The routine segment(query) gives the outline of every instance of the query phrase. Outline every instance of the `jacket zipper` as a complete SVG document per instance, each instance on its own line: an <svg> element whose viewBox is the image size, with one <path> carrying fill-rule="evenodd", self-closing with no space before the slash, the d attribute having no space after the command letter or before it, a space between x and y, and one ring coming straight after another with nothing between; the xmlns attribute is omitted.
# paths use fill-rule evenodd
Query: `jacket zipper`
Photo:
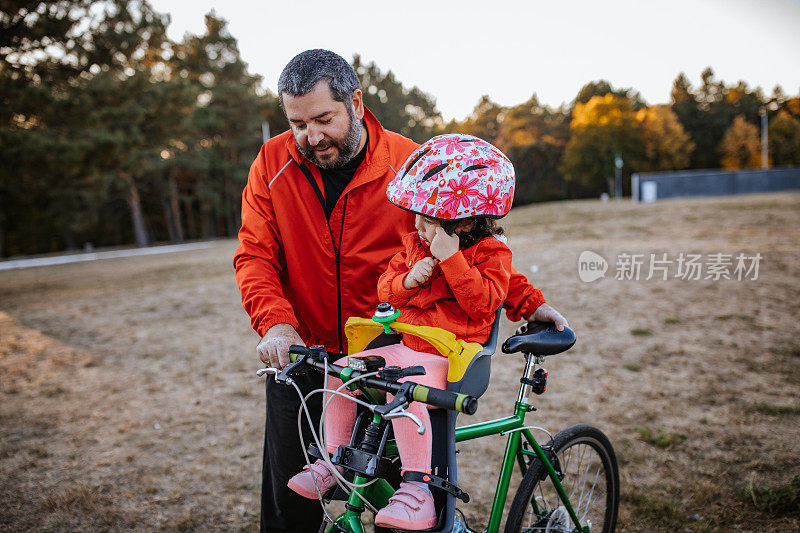
<svg viewBox="0 0 800 533"><path fill-rule="evenodd" d="M334 246L337 278L337 299L338 321L338 326L337 330L339 342L339 353L343 353L343 338L342 333L343 329L342 316L341 263L340 255L343 233L344 221L346 210L348 196L345 194L342 214L338 247ZM331 241L333 244L333 236L331 230ZM328 227L330 232L330 223Z"/></svg>
<svg viewBox="0 0 800 533"><path fill-rule="evenodd" d="M338 247L334 242L334 238L332 230L330 226L330 221L326 216L326 221L329 231L332 246L334 250L336 272L337 294L337 319L338 351L341 354L343 350L342 321L341 268L340 251L343 232L344 220L347 203L347 195L344 195L344 201ZM325 209L325 204L323 196L310 170L303 163L298 163L299 167L316 194L324 213Z"/></svg>

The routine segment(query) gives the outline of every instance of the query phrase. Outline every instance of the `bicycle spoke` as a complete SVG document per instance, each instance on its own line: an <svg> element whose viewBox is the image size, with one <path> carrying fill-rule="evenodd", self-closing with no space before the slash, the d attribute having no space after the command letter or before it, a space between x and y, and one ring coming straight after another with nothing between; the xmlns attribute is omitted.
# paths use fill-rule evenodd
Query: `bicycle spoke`
<svg viewBox="0 0 800 533"><path fill-rule="evenodd" d="M601 497L599 494L593 501L592 498L593 495L602 471L602 464L598 469L593 483L589 492L586 497L586 506L585 511L581 517L579 521L584 522L586 516L592 508L595 501ZM576 515L583 504L583 499L582 498L576 509Z"/></svg>
<svg viewBox="0 0 800 533"><path fill-rule="evenodd" d="M579 483L578 487L580 487L582 491L578 502L576 506L578 508L580 508L583 501L584 496L583 489L585 487L588 476L589 471L592 466L593 461L588 461L586 467L586 468L580 476L578 481ZM596 475L594 484L598 480ZM598 472L599 475L599 469Z"/></svg>
<svg viewBox="0 0 800 533"><path fill-rule="evenodd" d="M582 516L580 517L581 523L585 522L586 516L589 512L593 505L597 500L601 498L601 496L598 496L598 497L591 501L589 506Z"/></svg>
<svg viewBox="0 0 800 533"><path fill-rule="evenodd" d="M583 461L585 450L584 446L575 446L574 448L579 448L578 459L578 464L575 472L580 472ZM571 502L574 498L575 493L578 489L579 485L577 482L568 497ZM569 475L569 469L565 467L564 469L565 481ZM570 449L570 457L572 452L572 448Z"/></svg>

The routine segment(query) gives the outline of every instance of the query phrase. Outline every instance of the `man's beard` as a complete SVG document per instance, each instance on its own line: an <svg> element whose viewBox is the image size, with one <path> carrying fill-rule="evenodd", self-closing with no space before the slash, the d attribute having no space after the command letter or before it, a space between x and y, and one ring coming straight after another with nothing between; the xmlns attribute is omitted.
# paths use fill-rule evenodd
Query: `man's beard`
<svg viewBox="0 0 800 533"><path fill-rule="evenodd" d="M348 131L344 138L340 140L336 140L324 139L314 147L309 146L305 148L296 143L297 147L301 154L320 168L325 169L332 169L341 167L352 159L356 154L360 142L361 130L361 121L356 119L352 105L347 106L350 123ZM336 158L323 160L319 159L316 154L316 150L320 149L324 149L330 146L334 146L337 150L338 154Z"/></svg>

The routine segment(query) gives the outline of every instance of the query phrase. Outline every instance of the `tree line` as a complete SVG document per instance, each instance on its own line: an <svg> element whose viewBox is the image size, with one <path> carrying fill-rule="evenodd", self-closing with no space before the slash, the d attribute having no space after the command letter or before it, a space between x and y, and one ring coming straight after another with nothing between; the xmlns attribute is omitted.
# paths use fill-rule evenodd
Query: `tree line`
<svg viewBox="0 0 800 533"><path fill-rule="evenodd" d="M240 195L251 163L260 146L265 125L273 136L289 128L274 94L262 88L260 77L250 73L224 20L212 13L206 16L204 33L173 41L167 37L168 16L155 12L146 0L47 0L3 3L0 13L0 257L103 246L134 245L234 236L239 228ZM608 190L616 159L621 158L624 179L634 172L695 168L741 168L760 165L760 113L768 114L771 165L800 165L800 96L788 96L777 86L769 97L741 82L732 86L716 79L708 68L695 88L682 73L674 81L669 105L648 105L635 90L616 88L603 79L586 84L571 103L554 108L540 104L535 94L525 103L506 108L483 96L466 120L444 122L432 95L403 85L393 74L355 56L352 63L362 83L365 103L386 127L420 142L444 131L470 133L492 142L509 155L517 170L516 204L596 196Z"/></svg>

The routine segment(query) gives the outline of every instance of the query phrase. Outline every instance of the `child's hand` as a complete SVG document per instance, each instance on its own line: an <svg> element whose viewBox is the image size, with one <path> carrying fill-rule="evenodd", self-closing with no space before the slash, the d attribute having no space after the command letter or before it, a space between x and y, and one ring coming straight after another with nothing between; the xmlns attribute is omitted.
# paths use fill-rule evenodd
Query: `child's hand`
<svg viewBox="0 0 800 533"><path fill-rule="evenodd" d="M425 257L414 264L412 268L403 280L403 286L408 290L419 287L427 283L431 276L434 268L438 262L437 260L432 257Z"/></svg>
<svg viewBox="0 0 800 533"><path fill-rule="evenodd" d="M459 251L459 246L460 242L457 234L449 235L441 227L437 227L435 231L435 235L430 245L430 251L435 258L442 261L450 257Z"/></svg>

